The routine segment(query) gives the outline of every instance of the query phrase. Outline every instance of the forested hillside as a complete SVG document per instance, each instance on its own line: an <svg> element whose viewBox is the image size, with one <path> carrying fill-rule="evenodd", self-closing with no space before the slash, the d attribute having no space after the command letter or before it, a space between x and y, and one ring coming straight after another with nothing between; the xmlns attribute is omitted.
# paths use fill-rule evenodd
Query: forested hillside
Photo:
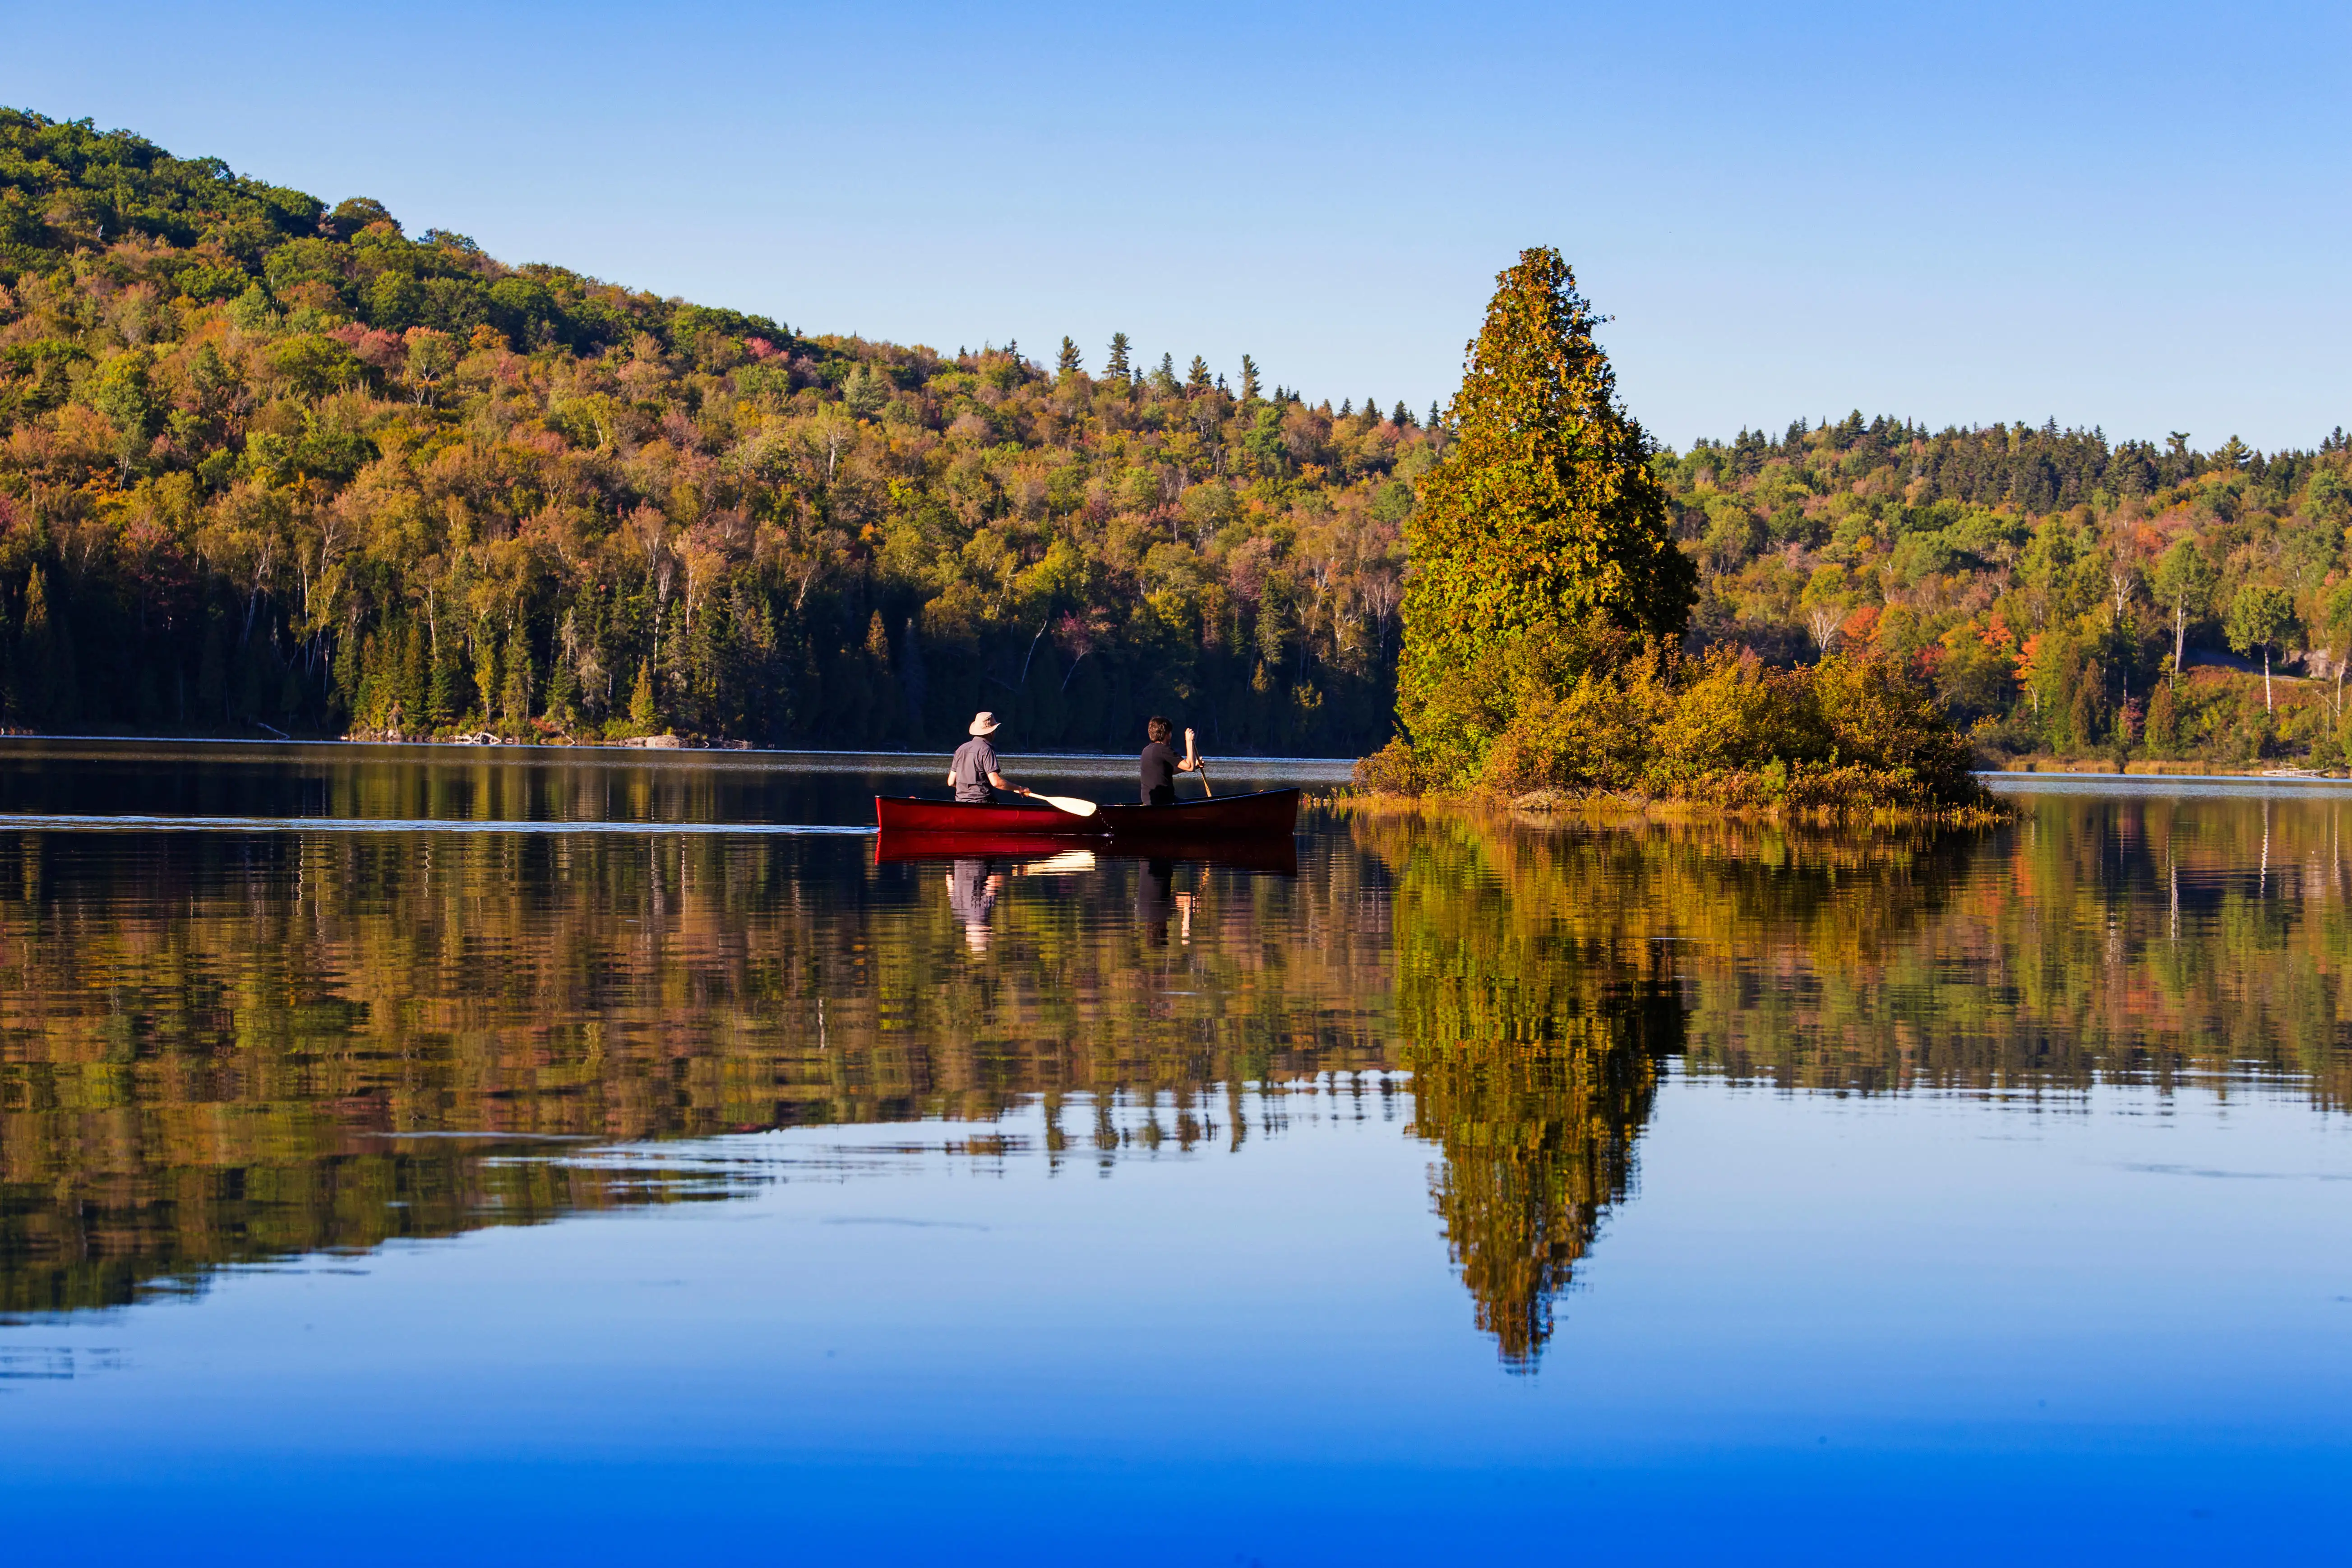
<svg viewBox="0 0 2352 1568"><path fill-rule="evenodd" d="M323 203L87 126L0 111L0 721L37 728L615 736L657 732L834 745L936 744L959 736L976 707L1007 715L1013 747L1129 747L1153 708L1179 714L1224 750L1352 752L1389 733L1402 518L1432 440L1402 407L1309 409L1243 362L1234 382L1164 352L1150 366L1120 340L1090 375L1066 340L1050 370L1009 345L952 353L791 332L783 324L639 294L548 266L505 267L459 235L405 232L374 202Z"/></svg>
<svg viewBox="0 0 2352 1568"><path fill-rule="evenodd" d="M1692 632L1699 640L1741 642L1783 663L1809 659L1824 648L1868 645L1928 664L1942 695L1988 751L2196 756L2232 762L2302 758L2333 763L2344 756L2342 676L2352 644L2352 582L2347 582L2347 523L2352 523L2352 452L2340 428L2315 452L2256 453L2233 437L2203 453L2177 433L2161 446L2048 424L1941 432L1853 413L1840 423L1706 443L1657 460L1679 508L1678 533L1699 562L1703 589ZM2266 658L2274 668L2307 678L2265 682L2259 673Z"/></svg>
<svg viewBox="0 0 2352 1568"><path fill-rule="evenodd" d="M547 265L503 265L460 235L404 225L372 200L328 204L120 133L0 110L0 725L52 730L614 737L650 734L839 746L942 745L982 706L1007 715L1014 747L1131 746L1148 712L1167 709L1227 751L1370 752L1392 732L1405 518L1446 434L1382 399L1309 404L1244 360L1227 379L1192 355L1063 342L1049 366L1011 344L950 352L792 331L782 323L639 293ZM1939 434L1859 417L1656 455L1678 537L1700 567L1694 640L1742 642L1780 664L1867 643L1931 664L1937 687L1993 748L2339 755L2336 674L2352 635L2345 442L2280 455L2012 426ZM2274 685L2210 664L2210 660L2325 677ZM2166 674L2176 645L2210 662L2174 689Z"/></svg>

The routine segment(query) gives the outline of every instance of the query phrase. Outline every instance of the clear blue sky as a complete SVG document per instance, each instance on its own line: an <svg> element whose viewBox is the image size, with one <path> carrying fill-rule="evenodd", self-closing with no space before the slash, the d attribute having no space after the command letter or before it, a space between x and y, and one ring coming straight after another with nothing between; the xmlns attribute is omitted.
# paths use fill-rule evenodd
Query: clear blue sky
<svg viewBox="0 0 2352 1568"><path fill-rule="evenodd" d="M1599 308L1630 407L1666 441L1861 409L1961 423L2051 416L2125 434L2308 445L2352 417L2350 7L2314 5L1230 6L609 5L36 5L0 0L0 102L119 127L326 198L375 195L409 226L458 229L508 261L551 260L640 287L771 314L804 331L847 330L947 349L1015 337L1034 355L1073 335L1097 367L1111 331L1234 374L1243 351L1313 399L1447 397L1496 271L1530 243L1560 246Z"/></svg>

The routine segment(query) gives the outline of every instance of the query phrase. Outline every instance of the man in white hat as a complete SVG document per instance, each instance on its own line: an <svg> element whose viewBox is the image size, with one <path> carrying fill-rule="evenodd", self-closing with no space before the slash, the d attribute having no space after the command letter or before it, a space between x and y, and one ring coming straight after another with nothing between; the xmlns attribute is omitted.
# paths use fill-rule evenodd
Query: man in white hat
<svg viewBox="0 0 2352 1568"><path fill-rule="evenodd" d="M1026 796L1031 793L1027 789L1011 786L999 772L996 754L989 738L999 727L992 711L978 712L969 727L970 738L955 751L947 779L959 802L986 804L992 800L992 788Z"/></svg>

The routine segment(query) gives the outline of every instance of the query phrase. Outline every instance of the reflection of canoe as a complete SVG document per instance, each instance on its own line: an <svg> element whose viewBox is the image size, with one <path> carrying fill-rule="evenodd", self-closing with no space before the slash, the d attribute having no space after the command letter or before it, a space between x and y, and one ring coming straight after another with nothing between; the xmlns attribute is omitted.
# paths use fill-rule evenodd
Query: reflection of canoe
<svg viewBox="0 0 2352 1568"><path fill-rule="evenodd" d="M1120 831L1112 838L1106 852L1111 858L1203 864L1294 876L1298 870L1296 840L1289 833L1241 835L1226 839L1205 839L1195 836L1161 837Z"/></svg>
<svg viewBox="0 0 2352 1568"><path fill-rule="evenodd" d="M877 826L885 831L1071 837L1130 836L1160 841L1194 841L1289 833L1295 826L1299 792L1294 789L1180 801L1169 806L1105 805L1095 817L1082 817L1024 800L983 804L876 796Z"/></svg>
<svg viewBox="0 0 2352 1568"><path fill-rule="evenodd" d="M1295 841L1288 835L1245 835L1228 840L1207 840L1191 836L1170 840L1123 833L1112 840L1096 839L1087 845L1097 860L1170 861L1293 875L1297 868ZM980 859L1025 861L1068 852L1072 847L1067 837L1019 833L937 832L885 829L876 839L876 863Z"/></svg>

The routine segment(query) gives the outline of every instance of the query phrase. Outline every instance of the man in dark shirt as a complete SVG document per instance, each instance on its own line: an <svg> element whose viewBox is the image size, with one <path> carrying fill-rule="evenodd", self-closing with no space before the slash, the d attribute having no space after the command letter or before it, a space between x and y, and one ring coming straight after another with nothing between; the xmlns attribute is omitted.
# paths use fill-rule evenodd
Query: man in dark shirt
<svg viewBox="0 0 2352 1568"><path fill-rule="evenodd" d="M1180 758L1171 747L1173 732L1170 719L1155 714L1148 722L1149 743L1140 755L1140 784L1142 803L1149 805L1172 805L1176 799L1174 781L1178 772L1198 771L1201 763L1190 755ZM1188 754L1191 748L1188 734Z"/></svg>
<svg viewBox="0 0 2352 1568"><path fill-rule="evenodd" d="M1027 797L1029 789L1010 785L999 772L997 758L989 737L1000 727L990 711L978 713L968 728L971 737L955 751L946 780L954 789L957 802L987 804L992 798L992 789L1002 789Z"/></svg>

